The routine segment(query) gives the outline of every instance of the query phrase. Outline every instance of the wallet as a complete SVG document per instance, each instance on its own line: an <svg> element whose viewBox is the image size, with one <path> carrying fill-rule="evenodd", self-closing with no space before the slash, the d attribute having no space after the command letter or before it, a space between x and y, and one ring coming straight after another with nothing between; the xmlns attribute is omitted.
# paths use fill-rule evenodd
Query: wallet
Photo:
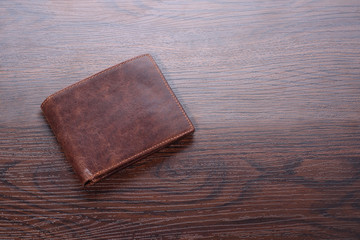
<svg viewBox="0 0 360 240"><path fill-rule="evenodd" d="M63 89L46 98L41 107L43 113L66 157L79 177L83 186L91 185L117 171L135 162L164 147L195 130L193 125L154 60L148 53L120 63Z"/></svg>

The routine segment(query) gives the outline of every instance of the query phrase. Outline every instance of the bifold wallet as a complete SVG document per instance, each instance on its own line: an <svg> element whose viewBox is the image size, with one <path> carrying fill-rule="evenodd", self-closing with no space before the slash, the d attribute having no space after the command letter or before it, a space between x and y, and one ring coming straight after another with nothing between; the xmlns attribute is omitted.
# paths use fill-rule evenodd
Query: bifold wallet
<svg viewBox="0 0 360 240"><path fill-rule="evenodd" d="M151 55L146 54L131 59L109 68L63 89L46 98L41 107L44 115L59 143L66 157L79 177L84 187L90 185L164 147L182 137L193 132L194 127Z"/></svg>

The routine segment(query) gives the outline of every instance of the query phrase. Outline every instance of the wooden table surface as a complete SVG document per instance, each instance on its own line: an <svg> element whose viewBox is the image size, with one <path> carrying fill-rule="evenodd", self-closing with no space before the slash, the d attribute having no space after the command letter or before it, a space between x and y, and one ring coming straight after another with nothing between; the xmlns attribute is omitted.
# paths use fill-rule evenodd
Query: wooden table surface
<svg viewBox="0 0 360 240"><path fill-rule="evenodd" d="M0 239L360 239L360 4L358 0L330 1L205 1L114 1L0 1ZM192 137L187 137L155 154L87 189L83 189L41 113L40 104L50 94L110 66L143 53L150 53L158 63L168 81L194 123L197 130Z"/></svg>

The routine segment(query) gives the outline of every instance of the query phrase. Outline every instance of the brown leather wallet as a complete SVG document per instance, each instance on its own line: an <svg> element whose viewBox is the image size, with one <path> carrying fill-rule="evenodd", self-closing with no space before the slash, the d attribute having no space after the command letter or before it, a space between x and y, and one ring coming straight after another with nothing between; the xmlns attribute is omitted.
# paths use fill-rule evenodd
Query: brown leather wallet
<svg viewBox="0 0 360 240"><path fill-rule="evenodd" d="M45 117L61 146L66 157L72 165L84 186L90 185L144 157L160 149L195 130L193 125L159 69L151 55L145 54L126 61L107 69L63 89L46 98L41 107Z"/></svg>

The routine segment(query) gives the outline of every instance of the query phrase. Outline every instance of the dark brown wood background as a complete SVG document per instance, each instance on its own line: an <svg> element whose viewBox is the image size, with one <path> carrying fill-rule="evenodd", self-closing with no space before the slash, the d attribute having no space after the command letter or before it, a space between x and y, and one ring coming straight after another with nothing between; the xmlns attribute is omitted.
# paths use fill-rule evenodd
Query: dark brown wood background
<svg viewBox="0 0 360 240"><path fill-rule="evenodd" d="M7 239L222 239L360 239L360 4L359 0L327 1L164 1L87 1L0 1L0 239ZM151 53L197 128L195 135L186 138L86 190L81 185L58 145L40 110L40 104L50 94L114 64L144 53Z"/></svg>

